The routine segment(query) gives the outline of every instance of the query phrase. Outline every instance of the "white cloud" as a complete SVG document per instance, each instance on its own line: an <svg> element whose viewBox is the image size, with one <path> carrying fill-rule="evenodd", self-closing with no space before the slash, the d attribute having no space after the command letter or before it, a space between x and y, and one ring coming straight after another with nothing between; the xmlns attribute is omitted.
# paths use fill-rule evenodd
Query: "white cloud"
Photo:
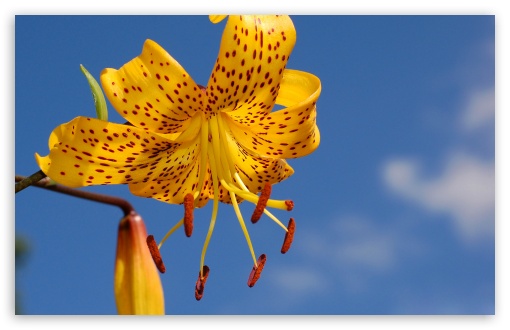
<svg viewBox="0 0 510 330"><path fill-rule="evenodd" d="M347 266L367 269L373 271L384 271L392 267L395 263L396 245L397 241L392 233L376 226L363 218L357 217L342 217L336 224L335 233L338 240L330 249L332 255L337 262L345 267Z"/></svg>
<svg viewBox="0 0 510 330"><path fill-rule="evenodd" d="M495 211L495 166L494 159L483 158L477 155L491 155L494 149L495 107L494 66L494 41L489 41L475 45L472 51L466 53L466 57L453 72L455 79L451 82L463 91L464 98L455 103L461 105L458 109L444 109L445 113L457 110L457 114L453 122L446 123L454 136L451 141L445 141L445 145L456 144L448 150L438 150L436 157L445 165L433 175L428 175L431 171L426 167L426 162L404 157L391 157L382 164L382 179L391 191L431 212L449 215L460 236L468 242L493 236Z"/></svg>
<svg viewBox="0 0 510 330"><path fill-rule="evenodd" d="M420 165L416 160L402 159L392 159L386 162L383 168L383 178L389 188L399 195L415 202L429 211L449 214L452 218L456 227L463 238L470 240L482 238L493 233L494 227L495 185L495 173L494 162L486 161L464 153L453 152L449 157L442 172L433 177L425 177L420 170Z"/></svg>
<svg viewBox="0 0 510 330"><path fill-rule="evenodd" d="M327 235L315 233L308 233L303 239L302 245L305 253L325 260L331 265L337 265L344 270L349 269L363 269L371 271L384 271L391 267L395 261L396 241L394 235L389 231L378 228L371 222L361 217L355 216L342 216L330 224Z"/></svg>
<svg viewBox="0 0 510 330"><path fill-rule="evenodd" d="M300 268L296 268L281 267L272 273L271 281L280 289L286 292L291 292L292 294L303 295L314 293L327 289L326 283L327 281L323 278L322 274L312 269L299 267Z"/></svg>
<svg viewBox="0 0 510 330"><path fill-rule="evenodd" d="M495 93L494 88L489 88L485 89L480 89L473 92L469 97L464 111L461 116L461 124L464 129L468 131L472 131L477 129L486 127L494 124L495 112Z"/></svg>
<svg viewBox="0 0 510 330"><path fill-rule="evenodd" d="M375 276L386 275L397 269L399 260L404 255L415 254L420 251L419 243L408 239L404 232L407 228L399 223L386 224L382 225L377 222L358 216L343 215L332 220L322 231L318 232L309 231L300 238L300 251L311 264L302 266L308 269L319 269L323 272L330 275L320 281L322 285L340 286L344 290L353 293L365 292L370 289L371 279Z"/></svg>

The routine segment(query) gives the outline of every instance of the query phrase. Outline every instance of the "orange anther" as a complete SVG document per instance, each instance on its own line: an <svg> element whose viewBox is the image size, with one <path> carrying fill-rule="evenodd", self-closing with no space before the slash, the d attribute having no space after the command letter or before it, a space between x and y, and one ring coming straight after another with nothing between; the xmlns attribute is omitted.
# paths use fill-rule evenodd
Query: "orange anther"
<svg viewBox="0 0 510 330"><path fill-rule="evenodd" d="M284 254L288 251L292 243L294 235L295 229L295 222L293 218L290 218L284 240L281 250L281 253Z"/></svg>
<svg viewBox="0 0 510 330"><path fill-rule="evenodd" d="M195 288L195 297L198 302L201 298L202 298L205 285L207 279L209 274L209 267L205 265L204 264L202 271L200 272L199 273Z"/></svg>
<svg viewBox="0 0 510 330"><path fill-rule="evenodd" d="M194 202L194 198L192 194L188 193L184 198L184 206L185 210L184 219L184 228L186 236L189 237L192 235L193 227L193 218Z"/></svg>
<svg viewBox="0 0 510 330"><path fill-rule="evenodd" d="M255 209L252 215L251 220L252 223L256 223L259 220L263 213L271 193L271 184L270 184L266 182L266 183L263 189L259 198Z"/></svg>
<svg viewBox="0 0 510 330"><path fill-rule="evenodd" d="M251 272L247 283L249 287L253 287L259 278L264 267L266 260L266 256L265 254L261 254L257 261L257 265L256 266L254 265Z"/></svg>
<svg viewBox="0 0 510 330"><path fill-rule="evenodd" d="M165 273L166 269L165 265L164 264L158 247L154 239L153 235L149 235L146 240L150 253L158 269L161 273Z"/></svg>
<svg viewBox="0 0 510 330"><path fill-rule="evenodd" d="M294 205L293 201L289 200L287 200L286 199L285 204L287 207L287 211L291 211L293 209Z"/></svg>

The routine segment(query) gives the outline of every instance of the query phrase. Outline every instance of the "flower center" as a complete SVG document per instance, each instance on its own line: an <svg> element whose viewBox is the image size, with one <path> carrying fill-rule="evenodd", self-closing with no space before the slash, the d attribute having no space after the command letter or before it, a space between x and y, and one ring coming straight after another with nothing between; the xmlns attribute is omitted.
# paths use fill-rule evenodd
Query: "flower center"
<svg viewBox="0 0 510 330"><path fill-rule="evenodd" d="M292 241L294 232L294 220L289 221L289 228L282 224L278 218L268 211L267 207L291 211L293 207L293 202L289 200L278 200L270 199L271 187L270 183L265 184L260 196L248 189L241 178L233 160L234 158L232 152L237 152L238 148L235 141L231 136L226 118L227 114L221 112L206 119L203 114L200 132L200 160L199 179L194 191L188 193L184 200L185 213L183 218L169 231L158 245L159 250L167 238L182 225L184 225L186 236L191 236L193 225L193 209L197 206L201 192L209 195L209 191L202 191L209 188L204 186L208 163L212 180L213 194L213 208L208 232L206 236L201 255L199 278L200 287L199 294L196 294L197 300L202 297L203 288L209 269L205 264L205 256L216 222L220 197L220 187L227 191L235 213L245 237L254 265L247 284L252 287L259 277L267 257L263 254L257 259L244 219L239 207L239 200L245 200L256 205L251 221L255 224L264 213L286 231L286 235L281 252L286 253ZM203 272L207 268L207 274Z"/></svg>
<svg viewBox="0 0 510 330"><path fill-rule="evenodd" d="M265 188L259 196L249 190L244 183L235 167L234 163L232 159L231 150L230 144L235 143L232 139L229 138L226 124L223 118L226 114L221 113L208 119L208 129L211 136L207 150L202 149L202 153L207 153L213 179L217 181L228 192L238 220L244 234L255 266L258 264L250 237L237 201L238 197L253 203L257 206L254 212L254 222L256 222L263 212L286 231L288 230L279 220L266 209L266 206L287 210L291 210L293 206L292 201L277 200L269 199L270 189ZM201 267L202 269L209 237L214 229L210 228L202 254ZM216 206L213 207L213 218L210 225L214 225L216 212L215 213ZM218 200L218 196L215 188L214 197L214 202L217 206ZM214 186L219 186L217 182L213 182Z"/></svg>

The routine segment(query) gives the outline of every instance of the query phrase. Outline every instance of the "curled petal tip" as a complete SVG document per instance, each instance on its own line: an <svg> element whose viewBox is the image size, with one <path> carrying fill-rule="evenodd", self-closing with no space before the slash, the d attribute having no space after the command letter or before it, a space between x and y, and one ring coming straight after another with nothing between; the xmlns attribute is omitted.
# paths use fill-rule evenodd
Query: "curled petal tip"
<svg viewBox="0 0 510 330"><path fill-rule="evenodd" d="M197 301L201 300L205 286L205 284L209 274L209 267L206 265L204 265L202 271L200 272L199 273L195 288L195 297Z"/></svg>
<svg viewBox="0 0 510 330"><path fill-rule="evenodd" d="M284 254L289 250L293 240L295 229L295 222L293 218L290 218L284 240L281 250L281 253Z"/></svg>
<svg viewBox="0 0 510 330"><path fill-rule="evenodd" d="M149 235L146 240L150 253L154 262L160 273L164 273L166 272L166 268L164 264L158 247L153 236L154 235Z"/></svg>
<svg viewBox="0 0 510 330"><path fill-rule="evenodd" d="M229 15L209 15L209 18L212 23L216 24L220 22L228 16Z"/></svg>
<svg viewBox="0 0 510 330"><path fill-rule="evenodd" d="M247 283L249 287L253 287L259 278L264 267L266 260L267 259L265 254L261 254L257 261L257 265L254 265L251 272Z"/></svg>

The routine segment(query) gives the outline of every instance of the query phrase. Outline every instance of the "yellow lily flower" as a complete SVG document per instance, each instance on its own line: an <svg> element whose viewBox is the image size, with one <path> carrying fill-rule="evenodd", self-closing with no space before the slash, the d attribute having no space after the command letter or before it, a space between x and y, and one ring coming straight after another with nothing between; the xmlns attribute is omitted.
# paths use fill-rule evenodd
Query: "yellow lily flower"
<svg viewBox="0 0 510 330"><path fill-rule="evenodd" d="M146 242L147 234L145 225L142 218L137 214L133 212L125 217L119 223L117 248L115 265L114 288L118 313L125 315L161 315L165 313L164 306L164 299L162 286L159 275L147 246Z"/></svg>
<svg viewBox="0 0 510 330"><path fill-rule="evenodd" d="M288 251L294 230L294 219L289 223L290 231L265 207L292 210L292 201L269 199L271 185L286 179L294 172L285 159L306 156L318 147L321 138L316 123L316 102L321 91L320 79L309 73L285 68L296 39L296 32L289 16L229 16L222 38L219 53L206 88L198 85L179 64L160 46L152 40L146 40L141 54L118 69L105 69L101 74L101 82L106 95L114 107L132 126L112 123L91 118L79 117L55 129L49 139L50 154L46 157L36 156L38 164L43 172L57 182L73 187L103 184L128 184L131 192L137 196L148 197L172 204L185 204L185 215L165 236L159 246L179 227L184 224L186 235L191 236L192 229L193 209L206 205L210 198L214 201L209 231L202 252L197 290L201 297L208 267L204 265L205 253L215 225L219 201L232 204L247 241L254 265L248 285L252 287L259 275L267 256L263 255L257 260L238 203L245 200L257 205L251 222L256 222L264 213L287 232L282 253ZM212 23L220 22L224 16L210 16ZM283 109L273 111L275 104L282 105Z"/></svg>

